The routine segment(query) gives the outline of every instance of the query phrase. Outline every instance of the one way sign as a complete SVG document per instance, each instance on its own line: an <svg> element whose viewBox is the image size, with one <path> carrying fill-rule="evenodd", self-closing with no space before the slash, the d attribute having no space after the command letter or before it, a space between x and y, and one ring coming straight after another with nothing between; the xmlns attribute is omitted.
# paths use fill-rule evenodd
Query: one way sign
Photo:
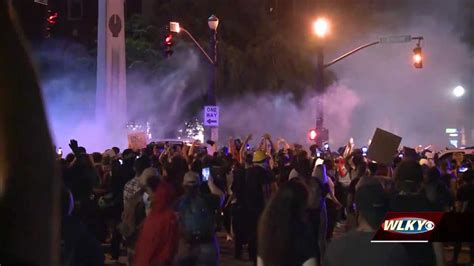
<svg viewBox="0 0 474 266"><path fill-rule="evenodd" d="M205 106L204 109L204 125L206 126L215 127L219 126L219 107L217 106Z"/></svg>

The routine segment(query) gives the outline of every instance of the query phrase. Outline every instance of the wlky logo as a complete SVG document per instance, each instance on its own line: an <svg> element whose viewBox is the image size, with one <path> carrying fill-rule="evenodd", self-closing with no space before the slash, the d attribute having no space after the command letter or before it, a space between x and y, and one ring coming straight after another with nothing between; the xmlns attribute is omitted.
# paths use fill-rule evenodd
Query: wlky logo
<svg viewBox="0 0 474 266"><path fill-rule="evenodd" d="M382 229L389 232L393 233L406 234L419 234L429 232L435 228L435 223L431 221L422 218L408 217L400 217L386 220L382 225Z"/></svg>

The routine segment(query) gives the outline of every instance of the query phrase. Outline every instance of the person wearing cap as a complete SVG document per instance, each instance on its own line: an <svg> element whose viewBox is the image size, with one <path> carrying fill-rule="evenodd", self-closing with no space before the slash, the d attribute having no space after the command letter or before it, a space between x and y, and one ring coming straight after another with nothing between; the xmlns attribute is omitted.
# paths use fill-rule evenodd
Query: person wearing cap
<svg viewBox="0 0 474 266"><path fill-rule="evenodd" d="M183 178L184 195L179 198L177 204L177 211L179 219L180 231L179 249L177 256L177 265L219 265L219 249L215 231L216 229L216 213L221 207L223 202L224 194L214 183L211 170L207 182L202 182L198 173L192 171L188 171Z"/></svg>
<svg viewBox="0 0 474 266"><path fill-rule="evenodd" d="M253 155L253 166L247 169L245 175L245 184L243 188L245 211L245 215L247 223L248 246L250 259L256 264L257 254L257 227L259 218L265 207L265 204L269 199L276 184L274 176L269 167L269 161L270 159L265 152L261 150L256 150Z"/></svg>
<svg viewBox="0 0 474 266"><path fill-rule="evenodd" d="M391 243L371 243L370 241L382 222L389 206L387 197L381 185L376 183L361 186L355 195L356 215L358 224L357 228L332 241L327 250L324 265L329 266L340 266L349 265L354 266L377 265L392 266L401 265L399 266L411 265L410 258L401 244Z"/></svg>

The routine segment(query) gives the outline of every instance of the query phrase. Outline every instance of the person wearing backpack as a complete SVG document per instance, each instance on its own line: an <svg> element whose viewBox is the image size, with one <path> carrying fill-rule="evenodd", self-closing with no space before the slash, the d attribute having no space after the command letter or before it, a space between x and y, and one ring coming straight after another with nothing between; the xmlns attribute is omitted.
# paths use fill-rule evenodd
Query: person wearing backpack
<svg viewBox="0 0 474 266"><path fill-rule="evenodd" d="M212 266L219 265L219 250L215 232L216 228L216 213L221 208L224 194L214 183L212 176L210 174L207 184L201 184L199 175L195 172L190 171L185 174L183 181L183 186L186 193L178 200L177 209L179 218L180 230L180 240L179 249L177 257L177 264L184 266L198 265L201 266Z"/></svg>
<svg viewBox="0 0 474 266"><path fill-rule="evenodd" d="M305 156L301 156L297 159L294 171L294 177L292 178L299 179L306 185L308 192L308 205L306 209L306 215L311 225L311 231L314 235L314 239L316 239L315 247L315 252L317 264L320 265L325 252L326 242L327 218L327 212L325 198L329 191L328 179L326 173L326 169L324 165L315 165L313 169L311 169L311 160Z"/></svg>
<svg viewBox="0 0 474 266"><path fill-rule="evenodd" d="M121 218L121 223L118 228L123 239L123 243L127 248L127 252L128 260L131 265L134 256L134 248L141 228L146 216L146 208L144 200L143 202L143 197L146 187L146 177L150 177L158 174L156 170L150 167L150 162L148 158L144 156L142 156L135 161L134 168L136 176L125 185L123 196L123 210Z"/></svg>

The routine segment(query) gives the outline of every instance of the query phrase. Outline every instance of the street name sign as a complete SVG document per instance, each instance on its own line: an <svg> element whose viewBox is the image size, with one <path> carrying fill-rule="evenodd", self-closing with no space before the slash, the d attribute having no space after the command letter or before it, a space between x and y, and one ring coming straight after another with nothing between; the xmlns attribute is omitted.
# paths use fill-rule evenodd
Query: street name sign
<svg viewBox="0 0 474 266"><path fill-rule="evenodd" d="M380 43L399 43L410 42L412 39L411 35L396 35L392 36L385 36L380 38Z"/></svg>
<svg viewBox="0 0 474 266"><path fill-rule="evenodd" d="M204 126L215 127L219 126L219 107L217 106L205 106L204 109Z"/></svg>

